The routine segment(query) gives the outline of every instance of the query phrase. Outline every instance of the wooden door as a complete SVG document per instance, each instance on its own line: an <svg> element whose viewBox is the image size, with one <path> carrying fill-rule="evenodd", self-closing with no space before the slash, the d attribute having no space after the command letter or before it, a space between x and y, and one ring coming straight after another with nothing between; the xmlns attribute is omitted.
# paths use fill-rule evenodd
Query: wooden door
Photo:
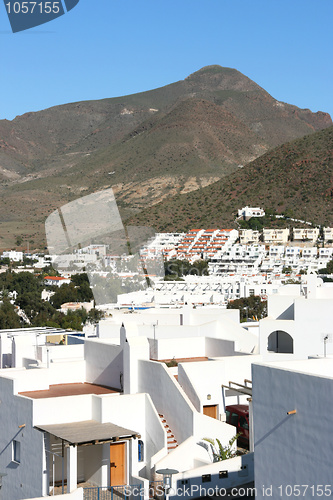
<svg viewBox="0 0 333 500"><path fill-rule="evenodd" d="M203 406L203 414L207 416L211 417L215 419L217 419L217 405L205 405L207 406Z"/></svg>
<svg viewBox="0 0 333 500"><path fill-rule="evenodd" d="M126 484L126 444L127 443L123 442L118 443L110 444L110 486L115 486L122 485Z"/></svg>

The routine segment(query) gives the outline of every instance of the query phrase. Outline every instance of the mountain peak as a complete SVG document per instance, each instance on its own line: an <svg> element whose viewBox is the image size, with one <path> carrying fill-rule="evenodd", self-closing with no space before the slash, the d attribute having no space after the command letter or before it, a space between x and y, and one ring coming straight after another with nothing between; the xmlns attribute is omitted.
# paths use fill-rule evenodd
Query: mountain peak
<svg viewBox="0 0 333 500"><path fill-rule="evenodd" d="M188 76L186 79L194 76L198 76L203 74L207 74L225 73L232 72L239 73L236 69L225 67L223 67L219 65L207 65L196 71Z"/></svg>
<svg viewBox="0 0 333 500"><path fill-rule="evenodd" d="M265 92L259 85L237 70L233 68L224 67L217 65L209 65L211 66L206 66L191 74L184 80L188 85L197 85L207 87L211 87L217 90L223 90L248 91L259 90Z"/></svg>
<svg viewBox="0 0 333 500"><path fill-rule="evenodd" d="M24 234L25 241L38 240L44 247L42 221L52 210L83 195L112 185L124 212L133 212L177 193L186 193L217 181L276 146L326 127L332 124L329 115L310 112L285 103L279 103L253 81L235 69L213 65L202 68L185 79L151 91L109 99L71 103L18 117L11 122L0 121L0 214L1 248L14 247L16 235Z"/></svg>

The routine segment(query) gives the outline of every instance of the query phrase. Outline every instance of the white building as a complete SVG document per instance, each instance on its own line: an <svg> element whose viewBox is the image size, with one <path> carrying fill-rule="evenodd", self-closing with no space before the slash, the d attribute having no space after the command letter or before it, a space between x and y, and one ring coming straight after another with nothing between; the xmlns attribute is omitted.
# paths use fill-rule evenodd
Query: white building
<svg viewBox="0 0 333 500"><path fill-rule="evenodd" d="M265 215L265 211L262 209L258 207L250 207L246 206L241 209L238 210L238 216L239 218L242 217L246 220L247 220L253 217L264 217Z"/></svg>
<svg viewBox="0 0 333 500"><path fill-rule="evenodd" d="M295 241L307 241L316 242L319 236L319 228L294 228L293 231L293 237Z"/></svg>
<svg viewBox="0 0 333 500"><path fill-rule="evenodd" d="M253 244L258 244L259 242L260 236L260 232L256 230L246 229L240 229L239 232L240 245Z"/></svg>
<svg viewBox="0 0 333 500"><path fill-rule="evenodd" d="M175 378L174 368L168 368L164 362L153 360L194 357L204 359L215 373L222 372L215 360L215 356L241 356L256 350L257 337L243 329L238 322L238 311L199 311L187 306L184 310L144 312L139 316L120 313L108 322L102 322L99 332L101 338L85 340L84 344L77 338L74 345L48 346L33 334L25 336L24 332L11 343L11 335L6 332L1 336L1 352L11 349L16 368L7 368L0 371L0 415L2 423L0 431L0 469L5 475L1 492L4 497L13 500L47 495L55 484L66 483L67 492L75 491L78 483L87 482L94 486L110 488L120 484L138 485L145 489L144 499L148 498L150 481L156 479L156 470L173 463L181 473L174 481L182 480L182 474L186 474L192 484L201 480L201 474L212 474L212 484L220 481L218 470L207 450L196 444L206 436L218 437L225 446L235 433L235 429L219 419L225 414L219 388L220 381L227 380L227 374L215 382L215 388L210 398L200 396L201 404L194 403ZM253 455L223 464L230 476L223 486L231 486L241 470L247 471L239 482L253 481ZM191 384L180 362L177 368L189 393ZM174 434L168 441L164 420ZM208 416L213 405L216 411L216 418ZM249 374L250 364L246 363L242 374ZM126 327L120 326L119 321L125 321Z"/></svg>
<svg viewBox="0 0 333 500"><path fill-rule="evenodd" d="M324 240L325 242L329 241L333 242L333 228L328 227L324 227L323 230Z"/></svg>
<svg viewBox="0 0 333 500"><path fill-rule="evenodd" d="M226 249L224 253L220 256L217 256L211 259L209 266L210 274L219 275L226 273L235 273L239 274L246 273L257 273L265 256L265 246L256 244L250 245L239 245L235 244Z"/></svg>
<svg viewBox="0 0 333 500"><path fill-rule="evenodd" d="M318 251L317 247L308 247L302 249L302 258L305 260L315 261L316 260L318 255Z"/></svg>
<svg viewBox="0 0 333 500"><path fill-rule="evenodd" d="M4 251L2 254L2 258L9 258L9 260L15 262L19 262L23 260L23 252L21 251L16 251L13 250L9 251Z"/></svg>
<svg viewBox="0 0 333 500"><path fill-rule="evenodd" d="M68 284L71 282L70 278L66 278L61 276L45 276L44 280L46 286L55 286L59 287L63 285L64 284Z"/></svg>
<svg viewBox="0 0 333 500"><path fill-rule="evenodd" d="M332 258L333 256L333 248L321 248L319 249L318 264L318 269L325 268Z"/></svg>
<svg viewBox="0 0 333 500"><path fill-rule="evenodd" d="M303 277L304 281L301 285L293 284L280 288L277 293L268 297L268 317L260 321L260 354L269 359L289 358L298 359L305 359L309 356L322 356L326 352L333 355L333 345L329 340L333 334L333 327L330 317L333 304L333 288L329 282L325 284L315 275L308 275ZM329 339L324 340L327 334Z"/></svg>
<svg viewBox="0 0 333 500"><path fill-rule="evenodd" d="M265 229L264 227L263 232L264 243L269 244L279 244L284 245L287 243L289 235L290 232L288 228L282 229Z"/></svg>

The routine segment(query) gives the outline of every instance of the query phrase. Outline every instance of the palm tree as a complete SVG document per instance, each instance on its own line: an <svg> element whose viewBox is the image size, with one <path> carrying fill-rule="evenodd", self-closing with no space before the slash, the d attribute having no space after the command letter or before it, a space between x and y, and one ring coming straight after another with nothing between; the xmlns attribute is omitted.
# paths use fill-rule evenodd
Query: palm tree
<svg viewBox="0 0 333 500"><path fill-rule="evenodd" d="M212 447L213 457L214 462L222 461L231 458L233 458L236 454L235 450L233 449L233 445L239 436L241 434L236 434L236 435L232 437L229 441L228 445L224 446L223 446L218 438L216 438L216 440L209 438L203 438L204 441L206 441L211 444Z"/></svg>

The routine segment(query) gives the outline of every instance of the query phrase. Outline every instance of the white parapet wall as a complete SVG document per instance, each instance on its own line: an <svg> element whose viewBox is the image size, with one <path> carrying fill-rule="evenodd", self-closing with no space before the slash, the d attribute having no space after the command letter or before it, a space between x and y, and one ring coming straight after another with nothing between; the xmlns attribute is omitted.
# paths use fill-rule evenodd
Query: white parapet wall
<svg viewBox="0 0 333 500"><path fill-rule="evenodd" d="M93 400L96 396L89 394L85 395L81 395L36 399L32 399L33 407L33 426L44 425L49 425L74 422L88 420L92 420L93 408Z"/></svg>
<svg viewBox="0 0 333 500"><path fill-rule="evenodd" d="M103 385L117 389L122 389L121 384L121 373L123 373L123 360L122 349L120 345L115 345L111 340L105 339L93 339L91 340L86 340L84 348L86 367L86 382Z"/></svg>
<svg viewBox="0 0 333 500"><path fill-rule="evenodd" d="M30 369L4 369L0 371L1 377L10 378L14 381L14 394L17 394L21 392L43 390L48 390L50 385L54 384L75 383L81 383L85 382L85 361L69 361L63 362L59 361L55 363L50 363L50 368L40 367L37 366Z"/></svg>
<svg viewBox="0 0 333 500"><path fill-rule="evenodd" d="M158 358L159 359L188 358L192 358L205 356L205 337L188 337L186 338L176 338L168 339L166 338L157 340Z"/></svg>
<svg viewBox="0 0 333 500"><path fill-rule="evenodd" d="M252 492L254 477L254 453L249 453L245 455L205 465L188 471L177 474L172 477L172 487L169 493L169 499L175 500L178 498L183 498L222 497L237 497L236 492L239 488L240 497L247 497Z"/></svg>

